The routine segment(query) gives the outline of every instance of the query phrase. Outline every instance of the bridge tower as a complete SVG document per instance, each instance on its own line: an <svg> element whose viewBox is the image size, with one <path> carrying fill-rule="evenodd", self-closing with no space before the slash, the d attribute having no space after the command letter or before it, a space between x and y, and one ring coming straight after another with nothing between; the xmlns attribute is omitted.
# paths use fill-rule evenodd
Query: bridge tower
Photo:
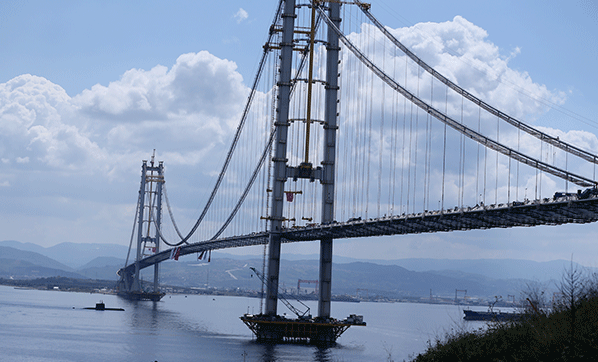
<svg viewBox="0 0 598 362"><path fill-rule="evenodd" d="M289 123L289 107L292 84L291 74L292 70L292 55L294 44L296 9L295 0L285 0L282 15L282 35L280 65L280 74L278 82L278 100L275 126L276 133L273 162L274 168L272 193L273 197L270 213L270 231L265 314L272 316L276 315L277 309L282 224L284 220L283 210L284 202L284 187L288 178L295 180L301 178L320 181L322 185L322 224L331 223L334 217L334 192L337 116L338 83L339 37L332 29L328 30L326 48L327 52L326 69L324 124L324 155L320 166L314 168L308 157L308 148L306 144L306 158L299 166L288 166L287 143ZM318 316L327 320L330 316L333 238L320 239L320 259ZM312 2L312 13L310 43L310 65L308 88L314 83L312 78L316 10L313 6L319 2ZM327 2L329 16L336 26L340 26L340 3L336 1ZM306 127L307 143L309 142L311 95L308 91Z"/></svg>
<svg viewBox="0 0 598 362"><path fill-rule="evenodd" d="M153 154L149 164L145 159L142 164L141 180L139 193L136 226L137 231L135 265L134 274L127 274L121 271L121 278L118 284L119 295L132 299L142 299L159 300L165 294L160 292L159 287L159 263L154 264L154 271L153 286L150 291L145 291L143 288L140 275L140 262L142 259L160 252L160 231L162 219L162 194L164 179L164 166L162 160L156 166Z"/></svg>

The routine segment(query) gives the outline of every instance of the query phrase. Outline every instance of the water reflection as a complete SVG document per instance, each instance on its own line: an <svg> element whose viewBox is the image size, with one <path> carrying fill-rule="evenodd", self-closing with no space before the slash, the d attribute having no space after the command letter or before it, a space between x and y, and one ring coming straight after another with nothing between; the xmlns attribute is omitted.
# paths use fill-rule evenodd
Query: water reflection
<svg viewBox="0 0 598 362"><path fill-rule="evenodd" d="M273 362L278 361L277 357L276 356L277 345L273 344L262 344L263 348L262 359L263 362Z"/></svg>
<svg viewBox="0 0 598 362"><path fill-rule="evenodd" d="M314 353L314 358L313 360L317 362L328 362L332 361L331 356L332 355L330 347L316 347L316 349Z"/></svg>
<svg viewBox="0 0 598 362"><path fill-rule="evenodd" d="M277 362L307 361L322 362L332 362L338 360L340 350L347 348L340 345L326 346L316 346L305 344L278 344L258 343L253 337L222 331L217 331L210 321L211 313L205 313L210 309L210 304L199 304L191 303L185 306L193 307L194 313L186 310L170 309L174 307L164 302L137 301L121 300L127 312L126 322L133 333L128 335L128 343L136 346L139 342L138 337L144 336L158 338L160 345L170 342L174 350L165 351L156 348L157 346L147 346L147 357L179 357L186 358L192 353L222 361L227 360ZM132 355L140 352L134 347L129 347L128 351ZM179 297L178 302L188 303ZM223 319L222 314L217 320ZM175 304L173 299L169 304Z"/></svg>
<svg viewBox="0 0 598 362"><path fill-rule="evenodd" d="M283 343L279 344L267 343L259 343L254 340L245 344L241 356L247 361L274 362L308 361L321 362L329 362L336 361L334 351L339 349L335 346L320 347L307 344L297 344Z"/></svg>
<svg viewBox="0 0 598 362"><path fill-rule="evenodd" d="M134 329L141 329L150 331L153 334L157 333L160 327L160 322L168 318L169 311L160 311L158 307L158 302L138 301L124 300L128 307L126 310L131 310L132 312L128 314L130 318L129 321L130 327Z"/></svg>

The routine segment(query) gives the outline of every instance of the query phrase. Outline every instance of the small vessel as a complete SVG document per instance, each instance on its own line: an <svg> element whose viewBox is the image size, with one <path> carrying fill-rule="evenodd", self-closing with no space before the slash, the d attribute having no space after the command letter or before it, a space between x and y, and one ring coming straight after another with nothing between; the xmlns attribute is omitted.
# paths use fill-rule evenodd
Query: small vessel
<svg viewBox="0 0 598 362"><path fill-rule="evenodd" d="M92 310L109 311L124 311L124 309L122 308L107 308L105 307L105 303L102 301L101 300L98 304L97 302L95 307L85 307L84 309Z"/></svg>

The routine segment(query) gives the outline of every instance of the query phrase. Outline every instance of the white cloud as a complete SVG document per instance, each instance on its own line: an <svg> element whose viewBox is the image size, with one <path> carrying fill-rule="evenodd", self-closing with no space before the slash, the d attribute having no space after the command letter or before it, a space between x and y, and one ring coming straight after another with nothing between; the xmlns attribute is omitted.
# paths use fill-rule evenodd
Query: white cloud
<svg viewBox="0 0 598 362"><path fill-rule="evenodd" d="M586 131L578 130L571 130L566 132L561 130L547 127L543 127L539 126L538 129L553 136L558 137L559 139L576 146L580 148L591 152L598 155L598 139L596 135L592 133Z"/></svg>
<svg viewBox="0 0 598 362"><path fill-rule="evenodd" d="M239 9L235 15L234 16L234 17L237 21L237 23L241 23L244 20L248 18L248 13L243 8L239 8Z"/></svg>
<svg viewBox="0 0 598 362"><path fill-rule="evenodd" d="M3 163L29 163L32 168L55 168L77 172L90 172L95 169L108 170L114 175L114 170L122 167L121 158L132 157L138 161L138 152L146 153L155 148L173 154L174 158L183 164L197 164L215 144L222 144L238 120L238 116L248 91L233 62L217 58L206 51L181 55L171 69L163 66L157 66L148 71L136 69L129 70L117 81L111 82L108 86L96 85L72 98L60 87L39 76L22 75L0 85L0 157Z"/></svg>
<svg viewBox="0 0 598 362"><path fill-rule="evenodd" d="M135 185L132 190L122 189L123 183L137 182L140 161L149 158L153 149L157 149L159 160L167 159L168 172L176 172L177 166L184 170L179 183L199 184L203 187L202 176L220 167L219 158L212 155L213 150L219 155L229 142L229 137L236 125L248 91L234 62L220 59L204 51L180 55L172 67L157 66L149 70L132 69L124 73L122 77L106 86L96 85L71 98L61 87L39 76L22 75L0 85L0 157L4 181L0 179L0 185L11 189L10 199L3 203L2 213L28 213L25 199L47 195L61 195L56 198L49 197L48 203L52 204L55 200L67 200L73 210L79 210L76 218L95 218L94 211L81 206L87 202L103 204L103 210L110 209L112 201L122 196L126 200L134 200ZM70 219L74 217L66 207L56 211L56 218ZM17 211L9 205L23 205ZM121 188L113 188L109 184L119 184ZM200 170L187 167L201 165Z"/></svg>
<svg viewBox="0 0 598 362"><path fill-rule="evenodd" d="M136 69L128 70L119 81L111 82L107 87L98 84L76 96L74 100L84 113L94 116L123 121L155 120L160 121L190 114L199 114L214 117L229 117L239 110L239 100L243 100L247 91L242 82L242 77L236 71L236 66L234 62L220 59L205 51L180 55L171 70L163 66L157 66L148 71Z"/></svg>
<svg viewBox="0 0 598 362"><path fill-rule="evenodd" d="M393 29L393 34L409 48L432 67L451 80L495 107L512 115L520 118L530 114L535 115L545 112L547 108L544 103L536 100L547 100L556 104L562 104L565 100L565 92L550 92L545 85L534 83L528 73L515 70L509 67L509 61L520 53L520 48L515 48L508 57L502 56L498 47L487 40L488 35L486 31L460 16L456 16L453 20L442 23L421 23L409 28Z"/></svg>
<svg viewBox="0 0 598 362"><path fill-rule="evenodd" d="M0 148L0 157L5 160L15 160L18 164L29 163L35 163L30 167L39 168L48 166L63 168L81 168L85 163L95 159L97 148L82 132L78 126L72 125L78 121L73 115L76 111L71 99L62 88L50 82L44 78L30 75L22 75L0 85L0 141L4 146Z"/></svg>

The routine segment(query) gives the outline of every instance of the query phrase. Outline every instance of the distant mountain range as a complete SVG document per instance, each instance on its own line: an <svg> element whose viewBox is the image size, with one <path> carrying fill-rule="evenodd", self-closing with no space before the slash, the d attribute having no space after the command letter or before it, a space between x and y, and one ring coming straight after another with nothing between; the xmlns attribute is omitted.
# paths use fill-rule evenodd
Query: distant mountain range
<svg viewBox="0 0 598 362"><path fill-rule="evenodd" d="M31 243L22 243L17 241L9 240L7 241L0 241L0 246L9 247L24 251L34 252L55 260L71 268L77 269L83 266L98 257L108 256L123 259L123 264L129 247L115 244L90 244L65 242L47 248Z"/></svg>
<svg viewBox="0 0 598 362"><path fill-rule="evenodd" d="M336 257L333 269L333 293L353 295L360 294L377 295L395 298L408 297L427 297L431 294L446 297L455 296L455 290L467 290L467 296L492 297L496 295L519 295L531 282L554 286L561 278L562 273L572 265L570 261L560 260L542 263L524 260L498 259L469 260L425 259L369 260ZM128 247L112 244L89 244L63 243L47 248L34 244L15 241L0 241L0 278L35 278L56 276L113 280L117 280L116 271L124 265ZM178 262L168 261L161 263L161 283L168 285L195 287L241 288L259 290L262 286L248 267L253 266L260 271L263 260L255 256L238 256L222 252L214 252L210 263L195 260L192 256L182 257ZM280 285L289 290L296 291L298 280L314 280L318 278L318 266L317 255L292 255L283 255L280 273ZM315 285L305 282L301 287L304 292L313 292ZM152 280L151 272L149 267L143 274L146 280Z"/></svg>

